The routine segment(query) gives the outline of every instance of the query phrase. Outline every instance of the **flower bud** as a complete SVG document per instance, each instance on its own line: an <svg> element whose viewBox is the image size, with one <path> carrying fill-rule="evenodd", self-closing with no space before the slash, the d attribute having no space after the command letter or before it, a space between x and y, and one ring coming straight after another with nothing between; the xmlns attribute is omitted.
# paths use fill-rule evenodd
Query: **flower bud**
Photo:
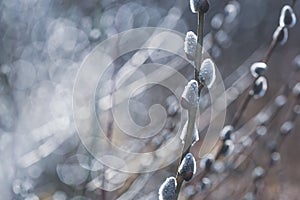
<svg viewBox="0 0 300 200"><path fill-rule="evenodd" d="M192 61L194 61L196 59L197 43L197 37L194 32L190 31L186 33L186 35L184 43L184 51L186 54L188 59Z"/></svg>
<svg viewBox="0 0 300 200"><path fill-rule="evenodd" d="M282 27L286 27L291 28L295 25L297 20L296 17L296 16L293 10L290 5L286 5L282 8L279 21L279 25Z"/></svg>
<svg viewBox="0 0 300 200"><path fill-rule="evenodd" d="M211 23L211 27L217 30L219 30L222 26L224 22L224 18L223 14L216 14L212 19L210 25Z"/></svg>
<svg viewBox="0 0 300 200"><path fill-rule="evenodd" d="M286 135L290 133L294 127L294 123L291 121L288 121L284 122L280 128L280 132L282 135Z"/></svg>
<svg viewBox="0 0 300 200"><path fill-rule="evenodd" d="M203 169L207 170L208 171L210 170L215 160L214 161L214 156L212 154L208 154L204 156L200 161L200 168Z"/></svg>
<svg viewBox="0 0 300 200"><path fill-rule="evenodd" d="M168 177L160 187L159 190L159 200L174 200L176 197L176 189L177 183L175 178L173 177Z"/></svg>
<svg viewBox="0 0 300 200"><path fill-rule="evenodd" d="M195 13L201 12L202 13L206 13L208 11L209 7L209 5L208 0L190 0L190 7L192 12Z"/></svg>
<svg viewBox="0 0 300 200"><path fill-rule="evenodd" d="M208 58L209 59L206 59L202 62L199 73L199 79L201 83L205 86L207 86L207 88L211 88L214 82L216 77L215 72L215 65L212 60Z"/></svg>
<svg viewBox="0 0 300 200"><path fill-rule="evenodd" d="M200 187L202 191L209 189L210 189L210 188L212 185L212 183L210 179L206 177L202 178L204 179L201 179L200 183Z"/></svg>
<svg viewBox="0 0 300 200"><path fill-rule="evenodd" d="M253 143L253 141L251 137L247 136L243 136L240 141L243 147L246 148L250 147Z"/></svg>
<svg viewBox="0 0 300 200"><path fill-rule="evenodd" d="M293 107L293 111L295 115L300 115L300 105L296 104L298 105L296 105Z"/></svg>
<svg viewBox="0 0 300 200"><path fill-rule="evenodd" d="M275 152L271 153L271 165L275 165L276 164L279 162L281 157L279 152Z"/></svg>
<svg viewBox="0 0 300 200"><path fill-rule="evenodd" d="M189 109L196 108L198 105L198 85L197 81L193 80L192 80L186 85L182 95L181 102L181 106L185 109Z"/></svg>
<svg viewBox="0 0 300 200"><path fill-rule="evenodd" d="M259 166L255 168L252 173L252 176L254 180L259 180L260 179L264 176L265 172L265 170L261 167Z"/></svg>
<svg viewBox="0 0 300 200"><path fill-rule="evenodd" d="M255 99L258 99L264 96L267 90L267 81L265 77L264 76L260 76L255 82L253 88L250 92L250 95L253 95Z"/></svg>
<svg viewBox="0 0 300 200"><path fill-rule="evenodd" d="M187 181L191 180L193 176L196 172L196 162L194 157L191 153L187 153L189 154L186 154L180 165L178 169L178 175L182 177L185 181Z"/></svg>
<svg viewBox="0 0 300 200"><path fill-rule="evenodd" d="M268 67L266 63L262 62L256 62L252 64L250 68L250 69L252 76L256 78L263 74L267 69Z"/></svg>
<svg viewBox="0 0 300 200"><path fill-rule="evenodd" d="M296 56L293 61L293 66L295 70L295 71L299 71L300 69L300 54Z"/></svg>
<svg viewBox="0 0 300 200"><path fill-rule="evenodd" d="M214 161L213 167L214 171L220 174L224 172L225 170L225 163L222 161L218 161L218 159L215 163Z"/></svg>
<svg viewBox="0 0 300 200"><path fill-rule="evenodd" d="M262 126L258 126L256 129L256 133L258 137L259 135L260 137L264 136L267 132L267 128L265 126L261 125Z"/></svg>
<svg viewBox="0 0 300 200"><path fill-rule="evenodd" d="M283 45L287 42L288 36L288 32L287 28L279 26L278 26L274 33L273 34L273 38L274 42L275 40L281 44L282 45Z"/></svg>
<svg viewBox="0 0 300 200"><path fill-rule="evenodd" d="M233 133L233 127L230 125L225 126L221 131L220 134L220 140L224 141L228 140L232 140L234 136L233 137L232 131Z"/></svg>
<svg viewBox="0 0 300 200"><path fill-rule="evenodd" d="M287 99L285 95L280 95L276 97L274 103L275 101L275 104L279 107L281 107L285 105L287 101Z"/></svg>
<svg viewBox="0 0 300 200"><path fill-rule="evenodd" d="M300 82L298 82L293 88L292 93L293 91L293 93L296 97L300 97Z"/></svg>
<svg viewBox="0 0 300 200"><path fill-rule="evenodd" d="M221 155L226 156L224 157L228 156L233 152L234 148L234 143L230 140L226 140L223 144L223 145L220 151Z"/></svg>

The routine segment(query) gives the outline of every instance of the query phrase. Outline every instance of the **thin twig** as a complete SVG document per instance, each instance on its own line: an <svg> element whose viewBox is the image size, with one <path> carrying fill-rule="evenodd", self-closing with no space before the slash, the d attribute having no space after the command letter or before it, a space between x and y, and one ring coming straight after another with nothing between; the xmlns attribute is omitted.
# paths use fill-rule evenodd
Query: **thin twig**
<svg viewBox="0 0 300 200"><path fill-rule="evenodd" d="M193 141L193 135L195 123L196 119L197 107L194 109L188 110L188 118L187 133L185 137L184 144L178 166L179 166L181 162L185 156L189 151ZM182 185L184 180L181 176L178 175L178 171L176 177L177 184L176 191L176 199L177 199Z"/></svg>
<svg viewBox="0 0 300 200"><path fill-rule="evenodd" d="M271 43L268 48L268 49L265 54L262 60L261 61L265 63L267 63L269 61L270 57L272 54L274 50L278 43L277 37L274 41L273 39Z"/></svg>
<svg viewBox="0 0 300 200"><path fill-rule="evenodd" d="M203 198L203 199L207 199L213 192L214 191L220 187L225 180L230 177L231 174L228 173L221 181L219 181L217 185L207 193L205 195ZM248 152L244 158L234 167L235 169L240 166L247 161L247 160L251 155L255 149L255 147L256 146L252 145L252 148L247 150L249 151ZM274 111L273 111L272 115L267 122L263 123L267 126L270 126L273 121L274 120L276 115L278 114L282 107L276 107L278 108ZM235 163L242 154L245 154L245 152L247 149L248 148L244 148L241 152L234 157L232 163ZM275 96L278 96L286 94L286 86L283 86L279 91L279 93ZM210 171L205 171L202 173L194 179L200 180L204 177L208 175L206 174ZM256 134L253 140L253 143L254 145L256 143L259 137ZM266 108L269 108L273 106L275 104L273 103L268 105L262 110L269 110ZM250 136L254 134L255 133L255 129L253 129L248 136ZM256 117L253 117L253 121L255 118ZM250 120L248 123L249 123L252 121ZM257 114L259 115L261 112ZM264 112L266 111L261 111Z"/></svg>
<svg viewBox="0 0 300 200"><path fill-rule="evenodd" d="M197 56L195 62L195 68L194 72L195 72L194 76L196 81L197 81L199 86L202 85L199 79L199 77L198 75L201 67L202 61L203 45L204 29L203 31L204 23L204 13L200 12L198 12L198 19L197 36L197 50L196 54ZM199 89L199 93L200 95L200 91Z"/></svg>
<svg viewBox="0 0 300 200"><path fill-rule="evenodd" d="M195 63L194 75L194 79L197 81L198 85L198 95L200 98L201 89L203 88L203 84L200 82L199 78L199 74L202 62L203 44L204 30L203 32L204 20L204 13L202 12L198 12L198 17L197 38L197 47ZM184 141L184 146L182 151L180 160L179 165L187 153L189 153L193 140L194 135L194 130L198 108L198 107L193 108L195 109L188 110L188 119L187 132L186 137ZM176 193L176 199L178 199L179 193L184 180L181 176L178 176L178 171L176 177L177 182Z"/></svg>

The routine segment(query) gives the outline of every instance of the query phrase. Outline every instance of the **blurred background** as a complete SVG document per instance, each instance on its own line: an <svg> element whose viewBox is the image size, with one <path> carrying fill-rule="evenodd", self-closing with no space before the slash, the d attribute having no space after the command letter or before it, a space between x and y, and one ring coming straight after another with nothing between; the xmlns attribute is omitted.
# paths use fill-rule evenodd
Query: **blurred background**
<svg viewBox="0 0 300 200"><path fill-rule="evenodd" d="M176 173L176 163L157 171L139 174L127 173L108 168L92 156L81 143L74 123L72 109L72 95L76 74L85 57L101 42L115 34L135 28L146 27L161 27L177 31L183 34L191 30L196 32L197 18L190 10L188 0L162 1L154 0L15 0L1 0L0 5L0 180L0 189L1 199L24 199L29 200L44 199L62 200L69 199L76 200L99 199L156 199L159 186L165 179ZM210 0L210 9L205 18L205 36L204 47L216 63L225 83L225 88L229 88L235 83L239 89L228 103L226 123L230 121L244 96L243 92L251 82L249 67L252 63L261 59L272 39L272 35L277 26L281 8L285 4L290 4L291 0L282 1L278 0ZM250 103L250 107L241 120L241 124L245 124L269 103L273 102L281 86L289 81L290 86L300 81L300 75L296 73L291 79L289 75L295 66L300 66L300 29L298 24L289 31L288 43L277 47L269 62L268 81L269 89L265 98ZM146 152L160 147L180 129L181 110L176 97L167 90L154 86L147 92L132 100L137 102L131 108L132 115L138 125L147 124L149 103L157 101L166 108L167 116L165 125L161 133L143 142L122 140L123 145L134 146L136 151ZM298 199L300 180L300 161L298 153L300 149L299 120L295 122L293 134L287 138L280 151L281 155L280 165L265 179L268 186L262 199ZM208 198L215 199L241 199L232 192L244 191L247 186L247 174L251 174L252 164L245 166L240 172L227 180L229 184L220 187ZM133 55L129 54L119 59L102 80L108 84L98 86L99 98L112 92L114 77L122 67L121 65ZM201 194L194 196L199 192L199 182L183 185L183 199L202 199ZM275 119L267 131L276 134L289 111L290 107L288 103ZM253 159L259 163L268 160L267 147L268 138L264 140L253 153ZM166 64L174 57L166 52L155 52L146 62ZM114 128L107 112L104 121L99 120L107 126L107 134L113 134ZM193 74L192 67L180 71L190 80ZM297 17L300 12L300 5L296 2L295 11ZM140 161L145 165L152 165L155 161L154 157L152 161ZM209 106L209 101L205 102L202 109ZM292 102L292 97L288 97L288 102Z"/></svg>

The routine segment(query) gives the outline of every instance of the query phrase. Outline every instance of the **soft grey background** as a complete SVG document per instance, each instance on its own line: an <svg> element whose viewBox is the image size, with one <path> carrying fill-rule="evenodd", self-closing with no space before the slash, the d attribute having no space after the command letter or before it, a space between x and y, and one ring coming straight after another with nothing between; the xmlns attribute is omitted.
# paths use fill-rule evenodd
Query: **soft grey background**
<svg viewBox="0 0 300 200"><path fill-rule="evenodd" d="M134 28L159 26L185 33L190 30L196 31L196 15L190 12L188 1L130 0L119 1L102 0L3 0L0 3L0 150L0 193L2 199L53 199L57 200L74 199L113 199L124 194L123 199L155 199L158 187L164 179L175 172L175 165L152 174L117 174L107 169L92 158L80 143L72 118L72 91L75 75L85 56L99 43L114 34ZM224 11L227 1L210 0L211 5L205 21L205 33L213 35L210 52L224 79L233 72L258 49L267 47L271 40L273 32L276 28L281 6L292 1L267 0L237 1ZM288 43L276 49L270 60L270 69L267 73L270 88L266 98L250 104L251 108L243 118L244 122L264 105L271 100L278 89L287 79L294 57L300 53L300 29L298 23L289 33ZM282 163L279 181L283 182L283 190L279 193L280 199L297 199L293 195L297 193L296 187L299 186L300 177L299 170L299 122L293 136L289 137L282 149ZM211 26L211 19L217 15L216 24L223 17L230 21L218 31ZM165 129L171 133L178 120L178 116L170 117ZM240 100L230 107L227 115L230 120ZM155 93L157 97L170 95L166 91L158 88ZM226 189L217 194L216 199L225 199ZM270 131L277 131L279 126L274 123ZM298 2L295 9L296 15L299 16L300 10ZM104 187L112 191L104 192L98 187ZM278 119L278 124L283 121L284 116ZM300 80L299 74L294 78ZM108 76L116 72L108 72ZM146 108L141 104L141 110ZM234 187L236 179L232 181ZM91 183L94 178L98 180ZM126 189L132 183L130 189Z"/></svg>

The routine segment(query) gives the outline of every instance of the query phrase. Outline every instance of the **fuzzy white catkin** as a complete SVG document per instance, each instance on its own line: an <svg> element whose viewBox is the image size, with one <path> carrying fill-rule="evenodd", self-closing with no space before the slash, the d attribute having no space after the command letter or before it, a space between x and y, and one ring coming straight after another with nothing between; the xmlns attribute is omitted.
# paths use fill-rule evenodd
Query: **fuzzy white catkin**
<svg viewBox="0 0 300 200"><path fill-rule="evenodd" d="M267 131L267 130L266 126L262 125L260 127L259 125L256 129L256 134L261 137L265 135L266 135Z"/></svg>
<svg viewBox="0 0 300 200"><path fill-rule="evenodd" d="M281 107L285 105L287 101L287 99L285 95L280 95L276 97L275 100L275 104L279 107Z"/></svg>
<svg viewBox="0 0 300 200"><path fill-rule="evenodd" d="M190 0L190 7L192 12L195 13L202 12L200 13L205 13L207 12L209 8L209 4L207 0Z"/></svg>
<svg viewBox="0 0 300 200"><path fill-rule="evenodd" d="M206 58L202 63L200 68L199 77L200 82L208 88L211 88L216 78L215 65L211 59L210 58Z"/></svg>
<svg viewBox="0 0 300 200"><path fill-rule="evenodd" d="M279 26L278 26L274 33L273 34L273 40L277 40L279 41L281 45L283 45L287 42L288 36L288 32L287 28Z"/></svg>
<svg viewBox="0 0 300 200"><path fill-rule="evenodd" d="M234 147L235 147L233 142L230 140L226 140L223 145L222 149L222 153L224 156L228 156L231 155L232 151L233 153Z"/></svg>
<svg viewBox="0 0 300 200"><path fill-rule="evenodd" d="M263 177L265 173L265 170L261 167L259 166L255 168L252 173L252 177L255 179L258 179Z"/></svg>
<svg viewBox="0 0 300 200"><path fill-rule="evenodd" d="M173 177L168 177L160 187L159 190L159 200L174 200L176 196L176 189L177 183L175 178Z"/></svg>
<svg viewBox="0 0 300 200"><path fill-rule="evenodd" d="M191 153L187 153L189 154L186 154L180 165L178 169L178 174L182 176L185 181L187 181L191 180L192 176L196 173L196 162L194 157Z"/></svg>
<svg viewBox="0 0 300 200"><path fill-rule="evenodd" d="M214 162L213 167L214 171L218 173L223 173L225 170L225 165L223 161L217 160L218 161Z"/></svg>
<svg viewBox="0 0 300 200"><path fill-rule="evenodd" d="M294 86L292 91L295 96L300 96L300 82L299 82Z"/></svg>
<svg viewBox="0 0 300 200"><path fill-rule="evenodd" d="M253 143L253 139L252 138L248 136L244 136L243 138L242 136L241 142L242 146L246 148L251 146Z"/></svg>
<svg viewBox="0 0 300 200"><path fill-rule="evenodd" d="M253 95L255 99L258 99L264 96L267 90L267 81L265 77L261 76L255 81L253 89L251 90L251 94Z"/></svg>
<svg viewBox="0 0 300 200"><path fill-rule="evenodd" d="M286 5L282 8L279 20L279 25L282 27L286 27L291 28L296 25L297 20L296 16L291 6L287 5Z"/></svg>
<svg viewBox="0 0 300 200"><path fill-rule="evenodd" d="M250 68L251 73L254 78L256 78L261 75L262 75L262 73L266 71L268 67L266 63L262 62L256 62L252 64Z"/></svg>
<svg viewBox="0 0 300 200"><path fill-rule="evenodd" d="M200 0L190 0L190 6L191 10L193 13L197 13L199 10L200 4Z"/></svg>
<svg viewBox="0 0 300 200"><path fill-rule="evenodd" d="M274 164L278 162L279 161L281 157L279 152L273 152L271 155L271 159Z"/></svg>
<svg viewBox="0 0 300 200"><path fill-rule="evenodd" d="M211 154L206 154L200 161L200 168L203 169L209 169L214 162L214 156Z"/></svg>
<svg viewBox="0 0 300 200"><path fill-rule="evenodd" d="M295 105L293 109L293 111L296 115L300 115L300 105Z"/></svg>
<svg viewBox="0 0 300 200"><path fill-rule="evenodd" d="M232 135L233 129L234 131L233 126L229 125L226 126L221 130L220 135L220 140L224 141L230 139L228 140L232 140L234 136Z"/></svg>
<svg viewBox="0 0 300 200"><path fill-rule="evenodd" d="M191 109L197 107L199 102L198 91L198 84L196 80L191 80L185 87L185 88L182 95L181 102L181 106L185 109Z"/></svg>
<svg viewBox="0 0 300 200"><path fill-rule="evenodd" d="M294 123L291 121L287 121L283 123L280 128L280 133L284 135L287 135L288 134L292 131L294 127Z"/></svg>
<svg viewBox="0 0 300 200"><path fill-rule="evenodd" d="M186 35L184 43L184 51L186 54L188 59L192 61L194 61L196 57L197 45L197 37L195 33L191 31L190 31L186 33Z"/></svg>
<svg viewBox="0 0 300 200"><path fill-rule="evenodd" d="M300 70L300 54L296 56L293 61L294 68L296 71Z"/></svg>
<svg viewBox="0 0 300 200"><path fill-rule="evenodd" d="M205 177L201 180L200 185L202 191L209 189L211 187L212 183L210 179L206 177Z"/></svg>

